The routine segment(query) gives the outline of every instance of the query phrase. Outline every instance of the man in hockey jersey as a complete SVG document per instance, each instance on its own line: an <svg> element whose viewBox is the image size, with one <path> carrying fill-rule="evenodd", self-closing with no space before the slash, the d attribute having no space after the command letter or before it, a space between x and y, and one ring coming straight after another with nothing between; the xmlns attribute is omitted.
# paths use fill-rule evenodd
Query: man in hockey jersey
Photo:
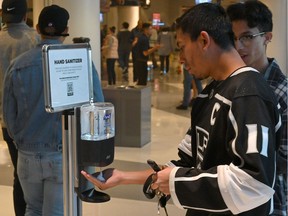
<svg viewBox="0 0 288 216"><path fill-rule="evenodd" d="M175 205L181 208L187 209L187 215L224 215L261 216L268 215L273 209L272 200L274 192L273 188L275 179L276 155L276 144L279 140L281 123L275 96L259 72L252 68L247 67L234 47L233 34L231 26L227 20L225 10L217 4L203 3L195 6L177 19L177 40L180 50L181 60L187 65L187 69L197 78L202 79L211 77L215 80L208 84L195 101L193 105L189 135L178 145L180 159L168 162L163 170L153 174L151 187L171 196ZM84 171L81 172L85 177L102 190L122 184L143 184L148 176L152 174L153 170L130 172L121 171L116 169L103 170L106 181L102 182Z"/></svg>
<svg viewBox="0 0 288 216"><path fill-rule="evenodd" d="M282 130L283 131L277 160L277 173L275 185L274 204L274 211L273 215L287 216L287 78L282 72L275 59L267 57L266 53L267 45L271 41L273 24L272 19L272 13L266 5L259 1L253 1L251 0L244 3L238 3L230 5L227 9L228 15L232 23L232 28L234 35L235 47L246 64L255 68L263 75L265 80L266 80L273 90L281 107L280 112L281 112Z"/></svg>

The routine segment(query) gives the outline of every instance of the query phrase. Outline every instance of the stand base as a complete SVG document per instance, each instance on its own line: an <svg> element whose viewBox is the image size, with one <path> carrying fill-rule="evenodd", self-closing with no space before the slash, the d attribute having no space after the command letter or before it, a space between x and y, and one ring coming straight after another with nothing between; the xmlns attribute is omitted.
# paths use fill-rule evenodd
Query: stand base
<svg viewBox="0 0 288 216"><path fill-rule="evenodd" d="M110 196L108 194L101 192L98 191L93 188L88 190L87 190L83 192L79 195L79 197L82 201L94 203L101 203L106 202L110 200Z"/></svg>

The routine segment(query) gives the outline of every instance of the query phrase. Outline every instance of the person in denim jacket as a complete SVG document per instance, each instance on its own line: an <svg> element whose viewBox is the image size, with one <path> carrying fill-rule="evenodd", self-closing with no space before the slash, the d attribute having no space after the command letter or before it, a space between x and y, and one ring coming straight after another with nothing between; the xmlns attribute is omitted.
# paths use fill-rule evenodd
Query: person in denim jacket
<svg viewBox="0 0 288 216"><path fill-rule="evenodd" d="M37 28L38 33L41 35L41 43L35 48L28 51L15 59L11 64L4 79L3 104L3 117L9 133L13 139L18 150L18 168L17 170L27 206L25 215L48 215L59 216L64 214L63 209L63 186L62 163L62 128L61 113L48 113L45 111L44 96L42 58L42 45L47 44L61 44L68 35L68 25L69 14L67 10L56 5L52 5L44 8L40 13ZM95 101L104 101L98 74L93 66L94 95Z"/></svg>
<svg viewBox="0 0 288 216"><path fill-rule="evenodd" d="M40 36L35 30L27 25L27 17L26 13L27 11L27 4L26 0L4 0L2 3L2 20L3 24L2 28L0 32L0 51L1 49L0 58L0 98L2 98L2 92L3 82L6 71L9 66L11 61L18 56L34 47L38 44L40 40ZM0 99L0 120L2 131L3 138L7 145L13 166L14 170L13 171L13 201L14 211L16 216L24 216L26 207L26 202L25 202L21 184L20 184L17 172L17 164L18 152L11 137L9 135L5 124L2 117L2 102Z"/></svg>

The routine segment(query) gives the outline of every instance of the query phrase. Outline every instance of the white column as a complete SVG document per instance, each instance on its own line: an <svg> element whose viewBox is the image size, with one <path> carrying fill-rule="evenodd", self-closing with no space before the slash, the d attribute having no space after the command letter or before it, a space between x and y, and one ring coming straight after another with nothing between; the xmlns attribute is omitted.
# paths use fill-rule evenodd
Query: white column
<svg viewBox="0 0 288 216"><path fill-rule="evenodd" d="M268 57L274 57L277 61L282 69L283 73L287 75L288 65L288 32L287 28L288 24L287 20L288 10L287 0L261 0L263 3L267 5L272 12L273 16L273 36L272 41L268 46L267 53Z"/></svg>
<svg viewBox="0 0 288 216"><path fill-rule="evenodd" d="M114 26L116 27L116 31L119 31L122 27L122 23L124 22L128 22L129 24L129 28L130 30L136 26L139 19L139 7L137 6L119 6L115 7L110 7L110 9L108 13L107 14L107 23L108 27Z"/></svg>
<svg viewBox="0 0 288 216"><path fill-rule="evenodd" d="M118 30L122 28L122 23L124 22L128 22L129 24L129 28L130 30L136 26L139 19L139 7L135 6L128 6L124 7L118 7Z"/></svg>
<svg viewBox="0 0 288 216"><path fill-rule="evenodd" d="M33 25L35 29L38 22L38 19L40 12L44 6L44 1L38 0L34 0L33 3Z"/></svg>
<svg viewBox="0 0 288 216"><path fill-rule="evenodd" d="M106 16L107 20L107 24L108 28L112 26L115 26L116 27L116 31L120 30L118 28L118 7L110 7L110 9Z"/></svg>

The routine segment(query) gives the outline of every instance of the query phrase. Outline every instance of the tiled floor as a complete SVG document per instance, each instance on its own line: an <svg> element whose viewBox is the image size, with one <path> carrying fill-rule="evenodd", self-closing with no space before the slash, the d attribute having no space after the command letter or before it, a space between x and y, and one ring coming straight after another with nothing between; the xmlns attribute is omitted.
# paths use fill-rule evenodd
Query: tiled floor
<svg viewBox="0 0 288 216"><path fill-rule="evenodd" d="M160 163L164 163L171 159L177 159L177 148L178 144L184 135L190 124L190 110L177 110L175 107L180 104L182 99L183 87L183 75L177 73L176 68L172 67L168 75L163 76L159 76L159 70L155 69L153 75L153 81L148 82L152 89L151 101L152 105L151 110L151 142L140 148L116 147L115 152L115 160L111 166L121 169L131 170L147 168L146 159L153 159ZM111 197L110 202L99 204L83 203L83 216L124 216L139 215L137 216L157 215L157 199L150 200L146 199L142 192L142 186L135 185L131 186L121 186L106 191ZM14 216L12 198L12 167L5 141L0 141L0 169L1 174L0 183L0 216ZM167 207L169 215L176 215L178 216L185 215L185 211L177 208L170 201ZM121 84L119 71L117 68L117 76L120 81L116 84ZM164 211L160 210L160 215L165 215ZM104 87L107 82L103 81ZM129 74L131 74L131 70L129 67Z"/></svg>

